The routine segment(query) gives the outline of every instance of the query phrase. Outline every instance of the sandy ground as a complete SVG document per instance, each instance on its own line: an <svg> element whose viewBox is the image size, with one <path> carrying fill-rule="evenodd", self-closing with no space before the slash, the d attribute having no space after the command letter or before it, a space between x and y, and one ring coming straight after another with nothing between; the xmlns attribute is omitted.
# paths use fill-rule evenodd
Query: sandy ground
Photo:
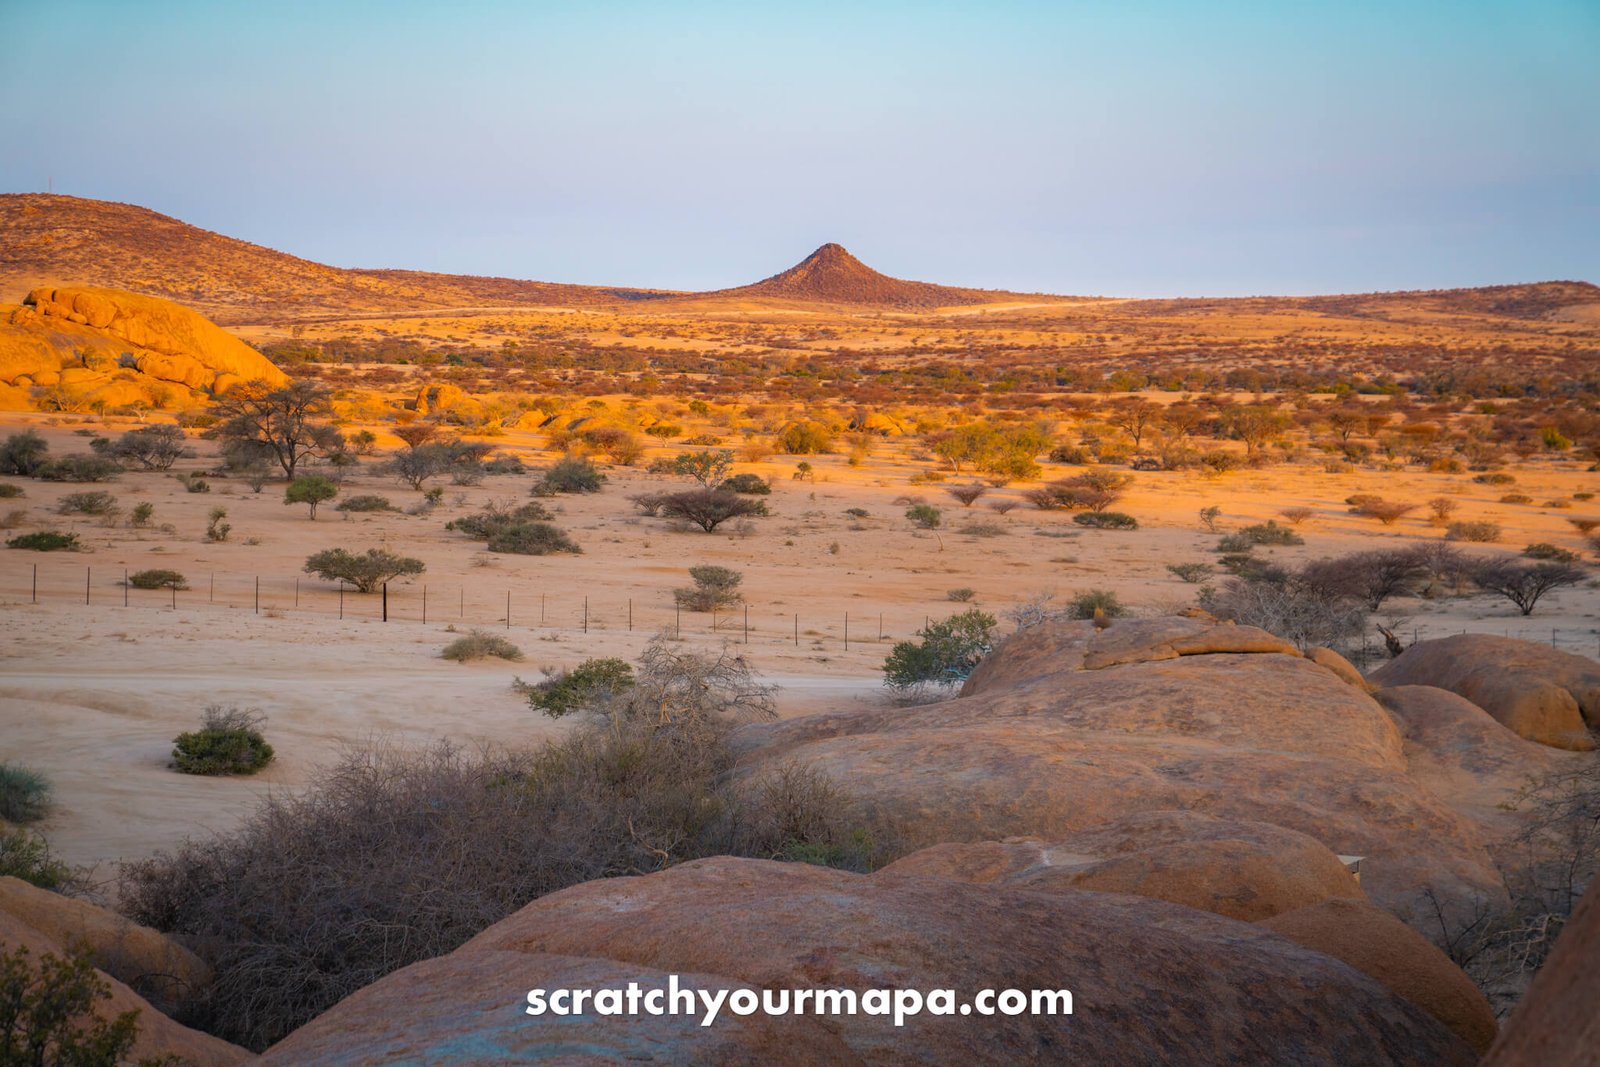
<svg viewBox="0 0 1600 1067"><path fill-rule="evenodd" d="M313 523L302 506L284 506L279 482L254 495L240 480L213 479L211 493L189 494L168 474L129 472L104 487L23 482L25 497L0 501L0 515L21 508L12 530L75 529L90 550L72 554L0 550L0 758L35 766L54 781L60 808L41 826L63 857L82 864L136 857L239 820L266 789L294 787L345 745L372 739L531 742L563 728L529 710L509 683L597 655L635 656L654 632L680 624L670 597L692 563L719 563L743 571L752 633L744 642L743 616L682 615L682 639L697 645L733 639L759 672L778 686L784 716L885 700L879 668L891 642L958 609L948 591L970 587L976 604L995 614L1040 592L1111 588L1138 611L1154 612L1192 604L1196 589L1166 572L1167 563L1216 560L1198 509L1219 505L1225 529L1264 520L1295 504L1316 508L1302 546L1263 551L1287 562L1440 536L1418 513L1389 528L1347 514L1343 498L1358 491L1418 502L1451 494L1464 518L1502 522L1503 543L1470 550L1502 553L1539 540L1580 549L1567 515L1600 515L1600 502L1548 509L1543 502L1600 490L1600 475L1546 459L1517 471L1516 487L1479 486L1466 474L1326 472L1305 466L1206 478L1194 473L1141 473L1120 508L1140 518L1138 532L1082 531L1065 512L964 510L936 485L911 486L910 443L889 443L856 469L841 456L813 457L816 482L793 480L794 459L735 466L773 477L772 517L751 521L749 532L707 535L636 515L626 496L668 484L636 470L614 469L603 493L550 502L585 554L542 558L490 555L443 524L494 499L524 501L531 476L494 477L477 487L446 486L444 504L427 516L396 512L346 517L327 503ZM1442 601L1393 600L1380 615L1410 637L1474 630L1523 636L1594 656L1600 648L1600 591L1595 582L1551 594L1530 620L1486 595ZM253 780L198 780L166 769L171 740L216 701L261 707L280 760ZM423 578L391 588L390 623L379 622L379 598L339 595L300 569L308 553L329 547L384 546L426 561ZM522 664L452 665L437 656L452 634L473 625L505 632L527 654ZM79 429L119 433L126 425L3 415L0 435L30 424L46 432L55 453L87 450ZM66 492L110 490L125 510L118 525L54 513ZM122 573L153 566L181 570L194 588L178 595L132 590L125 608ZM347 480L342 494L379 493L406 509L421 495L372 470L370 461ZM902 515L910 495L945 509L940 536L912 529ZM204 540L207 512L225 506L233 530L226 544ZM129 529L125 511L139 500L155 504L152 529ZM535 437L511 435L494 443L539 463ZM1509 487L1532 496L1533 506L1497 503ZM212 444L195 442L202 455L179 469L210 467ZM425 584L429 619L420 621ZM1017 486L986 499L1020 495Z"/></svg>

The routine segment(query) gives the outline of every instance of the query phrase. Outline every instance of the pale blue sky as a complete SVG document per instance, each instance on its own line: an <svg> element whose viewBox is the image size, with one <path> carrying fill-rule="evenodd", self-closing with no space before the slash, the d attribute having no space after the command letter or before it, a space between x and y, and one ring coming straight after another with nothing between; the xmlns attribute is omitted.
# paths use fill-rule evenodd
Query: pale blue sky
<svg viewBox="0 0 1600 1067"><path fill-rule="evenodd" d="M273 3L2 0L0 191L44 190L137 203L218 231L340 266L393 267L688 289L737 285L783 269L821 243L835 239L884 272L931 281L1051 292L1162 295L1334 292L1600 276L1600 0L1386 2L1289 0L1089 3L573 3Z"/></svg>

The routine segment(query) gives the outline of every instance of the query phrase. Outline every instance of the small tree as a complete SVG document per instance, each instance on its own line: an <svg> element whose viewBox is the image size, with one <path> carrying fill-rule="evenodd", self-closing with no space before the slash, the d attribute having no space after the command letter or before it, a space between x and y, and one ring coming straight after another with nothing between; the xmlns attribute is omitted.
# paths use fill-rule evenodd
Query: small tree
<svg viewBox="0 0 1600 1067"><path fill-rule="evenodd" d="M0 474L17 475L28 477L34 476L47 464L48 444L43 437L33 430L28 430L9 435L0 447Z"/></svg>
<svg viewBox="0 0 1600 1067"><path fill-rule="evenodd" d="M988 492L988 486L976 482L969 485L947 486L945 492L966 507L970 508L976 501Z"/></svg>
<svg viewBox="0 0 1600 1067"><path fill-rule="evenodd" d="M588 493L599 492L607 477L587 458L576 454L568 454L545 471L532 490L534 495L545 496L561 493Z"/></svg>
<svg viewBox="0 0 1600 1067"><path fill-rule="evenodd" d="M708 612L739 603L744 599L738 588L742 581L742 574L730 568L714 565L699 565L688 568L694 584L693 588L682 588L674 590L674 597L677 604L692 611Z"/></svg>
<svg viewBox="0 0 1600 1067"><path fill-rule="evenodd" d="M681 519L694 523L708 533L713 532L721 523L737 517L765 515L766 510L762 502L749 499L738 494L719 489L696 489L660 497L659 512L663 517Z"/></svg>
<svg viewBox="0 0 1600 1067"><path fill-rule="evenodd" d="M227 512L226 508L218 507L211 509L208 515L208 524L205 534L208 541L218 543L226 541L231 530L231 524L226 522Z"/></svg>
<svg viewBox="0 0 1600 1067"><path fill-rule="evenodd" d="M373 593L388 581L401 577L418 575L424 572L425 566L422 561L409 557L403 557L383 549L370 548L358 555L341 548L334 548L314 554L307 559L303 570L329 581L342 580L351 584L361 593Z"/></svg>
<svg viewBox="0 0 1600 1067"><path fill-rule="evenodd" d="M917 528L934 533L942 552L942 539L937 532L942 523L942 514L939 508L926 504L914 504L905 511L906 518Z"/></svg>
<svg viewBox="0 0 1600 1067"><path fill-rule="evenodd" d="M1580 568L1569 564L1545 562L1525 564L1510 560L1497 560L1484 563L1473 572L1473 579L1481 588L1510 600L1524 616L1529 616L1540 599L1550 590L1576 584L1584 579L1586 573Z"/></svg>
<svg viewBox="0 0 1600 1067"><path fill-rule="evenodd" d="M110 458L122 463L134 463L146 470L168 471L183 454L186 444L183 432L177 425L158 425L135 429L123 434L105 450Z"/></svg>
<svg viewBox="0 0 1600 1067"><path fill-rule="evenodd" d="M35 963L28 947L21 946L0 954L0 1062L10 1067L114 1067L125 1062L137 1038L139 1010L133 1009L105 1019L94 1014L96 1002L111 999L111 987L98 976L87 949L64 956L43 952Z"/></svg>
<svg viewBox="0 0 1600 1067"><path fill-rule="evenodd" d="M725 478L734 460L734 452L728 449L713 449L705 451L681 453L671 461L671 471L676 475L689 478L705 489L713 488Z"/></svg>
<svg viewBox="0 0 1600 1067"><path fill-rule="evenodd" d="M214 403L212 412L220 420L207 434L222 439L224 446L276 461L290 481L295 478L299 464L309 457L331 455L343 446L342 434L325 420L332 417L332 389L312 380L297 380L279 388L260 381L244 383L226 391Z"/></svg>
<svg viewBox="0 0 1600 1067"><path fill-rule="evenodd" d="M284 505L303 503L308 505L310 519L314 521L319 504L336 496L339 491L338 486L330 480L320 475L310 475L297 478L286 487L284 498Z"/></svg>

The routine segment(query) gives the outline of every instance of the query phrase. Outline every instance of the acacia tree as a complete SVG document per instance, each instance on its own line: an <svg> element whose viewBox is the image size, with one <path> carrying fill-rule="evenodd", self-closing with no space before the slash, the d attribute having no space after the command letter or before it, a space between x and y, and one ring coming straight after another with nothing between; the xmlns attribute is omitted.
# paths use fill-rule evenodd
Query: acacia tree
<svg viewBox="0 0 1600 1067"><path fill-rule="evenodd" d="M1135 449L1141 448L1143 436L1161 419L1161 407L1142 398L1137 398L1129 402L1120 404L1113 409L1107 420L1112 425L1123 430L1132 438Z"/></svg>
<svg viewBox="0 0 1600 1067"><path fill-rule="evenodd" d="M751 500L729 491L718 489L699 489L664 495L660 500L659 513L664 517L682 519L698 525L707 533L713 532L721 523L733 518L764 515L767 511L761 502Z"/></svg>
<svg viewBox="0 0 1600 1067"><path fill-rule="evenodd" d="M422 561L409 557L403 557L383 549L371 548L360 554L337 548L315 553L307 559L303 570L329 581L343 580L355 586L359 593L372 593L389 580L399 577L421 574L426 569Z"/></svg>
<svg viewBox="0 0 1600 1067"><path fill-rule="evenodd" d="M317 475L298 477L287 486L284 498L285 505L303 503L308 505L310 519L315 520L316 512L319 504L334 497L339 491L338 486L328 478Z"/></svg>
<svg viewBox="0 0 1600 1067"><path fill-rule="evenodd" d="M343 435L324 420L332 417L331 390L315 381L300 378L278 388L259 380L235 386L216 399L211 411L220 421L207 435L223 440L225 449L256 451L273 459L292 482L300 463L307 458L331 455L343 447Z"/></svg>
<svg viewBox="0 0 1600 1067"><path fill-rule="evenodd" d="M1510 560L1496 560L1485 563L1473 572L1473 579L1484 590L1500 595L1514 603L1524 617L1531 615L1538 601L1548 592L1557 588L1577 584L1586 576L1582 569L1568 564L1550 563L1521 564Z"/></svg>

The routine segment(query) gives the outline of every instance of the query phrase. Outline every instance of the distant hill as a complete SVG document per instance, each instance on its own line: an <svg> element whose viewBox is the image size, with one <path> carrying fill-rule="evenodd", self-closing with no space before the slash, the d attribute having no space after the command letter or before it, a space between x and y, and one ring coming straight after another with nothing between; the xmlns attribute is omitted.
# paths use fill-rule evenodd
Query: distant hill
<svg viewBox="0 0 1600 1067"><path fill-rule="evenodd" d="M395 311L496 305L595 305L672 295L646 291L395 270L348 270L325 265L201 229L142 207L112 202L41 194L0 194L0 303L18 303L26 292L43 285L93 286L121 289L177 301L225 324Z"/></svg>
<svg viewBox="0 0 1600 1067"><path fill-rule="evenodd" d="M1016 298L1018 294L954 287L897 279L873 270L835 242L823 245L795 266L752 285L703 294L709 296L905 308L927 308L988 303Z"/></svg>

